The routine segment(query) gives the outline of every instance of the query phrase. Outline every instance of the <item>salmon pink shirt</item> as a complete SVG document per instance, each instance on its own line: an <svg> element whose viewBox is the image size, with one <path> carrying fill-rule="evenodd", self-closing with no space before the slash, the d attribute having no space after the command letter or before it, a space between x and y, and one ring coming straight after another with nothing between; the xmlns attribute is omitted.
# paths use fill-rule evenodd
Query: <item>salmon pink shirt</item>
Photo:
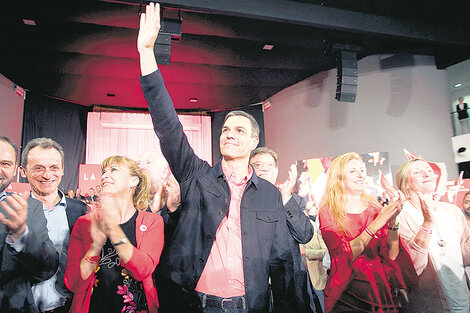
<svg viewBox="0 0 470 313"><path fill-rule="evenodd" d="M236 182L236 174L222 163L222 169L227 180L231 195L228 214L224 217L217 230L214 242L206 264L199 280L196 286L195 290L199 292L224 298L243 296L245 293L241 233L240 208L242 196L248 181L252 175L252 169L250 165L248 168L248 175L244 177L241 181Z"/></svg>

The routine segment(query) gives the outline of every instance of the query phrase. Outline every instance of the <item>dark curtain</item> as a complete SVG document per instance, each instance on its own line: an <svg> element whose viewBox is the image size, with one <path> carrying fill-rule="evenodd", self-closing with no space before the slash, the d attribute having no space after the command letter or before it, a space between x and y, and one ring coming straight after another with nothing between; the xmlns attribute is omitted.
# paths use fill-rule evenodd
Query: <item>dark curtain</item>
<svg viewBox="0 0 470 313"><path fill-rule="evenodd" d="M224 122L225 115L234 110L241 110L252 115L258 123L260 128L259 142L258 147L262 147L265 146L264 118L264 115L262 109L262 105L256 105L243 108L238 108L236 109L218 112L212 112L211 115L212 119L211 120L212 149L212 161L214 165L221 157L219 144L219 140L221 132L222 127Z"/></svg>
<svg viewBox="0 0 470 313"><path fill-rule="evenodd" d="M78 186L79 168L79 164L85 163L85 154L87 115L91 107L71 103L64 101L36 94L29 91L26 95L24 110L21 151L31 139L39 137L47 137L53 139L63 147L65 155L64 163L64 175L59 186L60 189L65 192L69 189L74 189ZM25 179L21 178L22 183L28 181Z"/></svg>

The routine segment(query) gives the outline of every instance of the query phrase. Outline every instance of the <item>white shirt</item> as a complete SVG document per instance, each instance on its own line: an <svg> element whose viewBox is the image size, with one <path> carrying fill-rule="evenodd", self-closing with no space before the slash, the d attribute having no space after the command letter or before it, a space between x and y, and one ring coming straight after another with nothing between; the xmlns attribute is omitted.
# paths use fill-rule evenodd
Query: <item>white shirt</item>
<svg viewBox="0 0 470 313"><path fill-rule="evenodd" d="M45 209L43 204L43 211L47 221L48 235L53 244L54 248L58 251L60 257L62 252L64 240L66 240L69 235L69 228L66 213L66 202L65 195L59 190L59 194L61 198L60 202L57 204L50 210ZM58 292L55 287L55 283L57 278L57 272L49 279L37 284L32 287L33 294L36 304L41 312L54 309L62 306L65 304L66 298ZM34 195L31 196L35 199Z"/></svg>

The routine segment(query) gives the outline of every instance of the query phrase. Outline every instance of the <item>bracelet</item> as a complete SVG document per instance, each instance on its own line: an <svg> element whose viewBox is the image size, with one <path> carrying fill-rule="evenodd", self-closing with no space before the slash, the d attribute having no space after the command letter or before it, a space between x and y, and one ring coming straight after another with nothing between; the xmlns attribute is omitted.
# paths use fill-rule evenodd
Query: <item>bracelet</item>
<svg viewBox="0 0 470 313"><path fill-rule="evenodd" d="M421 224L420 229L421 230L426 233L430 235L433 233L432 229L430 229L424 228Z"/></svg>
<svg viewBox="0 0 470 313"><path fill-rule="evenodd" d="M392 231L398 231L400 223L399 225L399 221L395 226L391 227L393 226L389 226L389 230Z"/></svg>
<svg viewBox="0 0 470 313"><path fill-rule="evenodd" d="M115 247L126 243L130 241L125 237L123 237L119 242L113 243L111 244Z"/></svg>
<svg viewBox="0 0 470 313"><path fill-rule="evenodd" d="M97 264L99 262L100 258L100 256L91 256L91 257L87 255L84 258L86 262L93 264Z"/></svg>
<svg viewBox="0 0 470 313"><path fill-rule="evenodd" d="M369 227L365 228L365 232L370 236L373 238L377 238L377 236L374 236L376 235L372 233L368 228Z"/></svg>

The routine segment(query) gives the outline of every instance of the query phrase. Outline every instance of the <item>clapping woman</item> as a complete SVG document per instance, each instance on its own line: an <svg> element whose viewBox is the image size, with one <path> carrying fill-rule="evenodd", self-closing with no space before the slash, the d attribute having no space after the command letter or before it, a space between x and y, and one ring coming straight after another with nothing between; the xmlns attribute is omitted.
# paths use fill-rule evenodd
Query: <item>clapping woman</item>
<svg viewBox="0 0 470 313"><path fill-rule="evenodd" d="M365 193L365 165L359 155L355 153L347 153L334 159L327 172L327 181L324 195L319 215L321 232L330 254L332 263L325 289L325 312L398 312L398 302L392 287L406 288L416 282L416 276L409 255L399 239L399 225L397 221L397 216L400 212L403 196L383 207L372 197Z"/></svg>
<svg viewBox="0 0 470 313"><path fill-rule="evenodd" d="M414 313L424 312L429 313L436 312L458 312L469 313L468 289L465 276L464 267L470 265L470 230L467 225L465 218L461 210L452 204L436 201L433 198L436 188L437 176L428 162L422 159L414 159L406 162L397 170L396 181L398 187L405 195L409 196L409 200L404 203L403 209L398 219L402 236L409 248L414 265L419 277L419 285L417 289L409 293L409 304L405 310Z"/></svg>
<svg viewBox="0 0 470 313"><path fill-rule="evenodd" d="M152 275L159 260L163 245L163 221L160 215L144 211L148 208L149 180L133 160L120 156L112 156L103 161L102 166L101 191L99 200L90 213L78 219L71 234L65 278L66 285L74 294L71 312L157 312L158 302L156 290L153 283Z"/></svg>

